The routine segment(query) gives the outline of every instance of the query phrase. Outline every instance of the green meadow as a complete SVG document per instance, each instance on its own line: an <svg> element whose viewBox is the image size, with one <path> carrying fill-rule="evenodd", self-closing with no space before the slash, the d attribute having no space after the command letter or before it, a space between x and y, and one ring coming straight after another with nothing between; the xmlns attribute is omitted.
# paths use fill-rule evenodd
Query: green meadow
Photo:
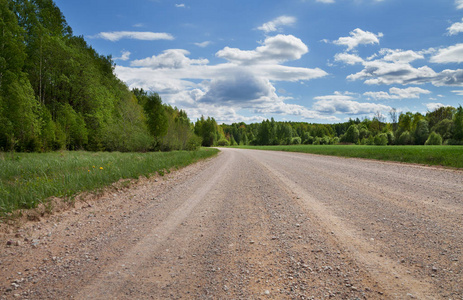
<svg viewBox="0 0 463 300"><path fill-rule="evenodd" d="M46 203L49 197L59 197L70 199L80 192L89 191L95 191L123 179L133 179L142 176L149 177L155 174L163 174L173 169L180 168L197 161L217 154L218 150L203 148L197 151L184 151L137 153L71 151L44 153L0 153L0 217L19 209L25 209L37 207L40 203Z"/></svg>
<svg viewBox="0 0 463 300"><path fill-rule="evenodd" d="M351 145L293 145L289 146L240 146L236 148L254 149L279 151L298 152L325 155L360 158L373 159L387 161L393 161L429 165L434 165L457 168L463 168L463 146L373 146Z"/></svg>

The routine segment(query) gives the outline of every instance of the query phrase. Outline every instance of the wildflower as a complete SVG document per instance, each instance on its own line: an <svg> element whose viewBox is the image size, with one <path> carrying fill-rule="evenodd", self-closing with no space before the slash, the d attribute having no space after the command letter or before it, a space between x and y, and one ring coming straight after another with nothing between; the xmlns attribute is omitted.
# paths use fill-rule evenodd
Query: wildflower
<svg viewBox="0 0 463 300"><path fill-rule="evenodd" d="M95 168L95 166L92 167Z"/></svg>
<svg viewBox="0 0 463 300"><path fill-rule="evenodd" d="M100 170L103 170L103 167L100 167Z"/></svg>
<svg viewBox="0 0 463 300"><path fill-rule="evenodd" d="M90 172L90 170L87 171Z"/></svg>

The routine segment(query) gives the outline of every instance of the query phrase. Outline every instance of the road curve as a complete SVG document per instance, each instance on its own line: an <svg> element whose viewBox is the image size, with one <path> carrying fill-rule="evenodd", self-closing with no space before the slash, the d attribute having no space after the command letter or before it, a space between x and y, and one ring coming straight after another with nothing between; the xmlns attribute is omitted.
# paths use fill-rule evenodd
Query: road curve
<svg viewBox="0 0 463 300"><path fill-rule="evenodd" d="M153 178L131 189L112 192L91 203L26 226L1 237L5 240L14 237L26 240L15 246L4 246L0 255L0 294L2 298L153 299L379 299L463 299L463 171L402 164L294 153L233 149L226 148L215 158L175 172L162 180Z"/></svg>

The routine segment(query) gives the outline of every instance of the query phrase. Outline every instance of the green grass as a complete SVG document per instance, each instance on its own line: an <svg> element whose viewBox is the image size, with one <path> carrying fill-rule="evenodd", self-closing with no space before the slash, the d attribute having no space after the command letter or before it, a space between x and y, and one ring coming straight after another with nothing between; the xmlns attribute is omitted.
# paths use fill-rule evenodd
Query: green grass
<svg viewBox="0 0 463 300"><path fill-rule="evenodd" d="M219 150L213 149L203 149L193 152L180 151L174 152L135 153L103 152L94 153L81 151L71 152L37 153L0 153L0 217L4 216L19 209L35 208L41 203L46 203L48 198L55 196L69 199L81 192L88 191L95 191L123 179L138 178L142 176L148 177L156 173L163 174L174 168L179 168L216 154Z"/></svg>
<svg viewBox="0 0 463 300"><path fill-rule="evenodd" d="M371 146L349 145L294 145L292 146L238 146L240 148L281 151L297 152L346 157L351 157L372 159L388 161L394 161L430 165L437 165L458 168L463 168L463 146Z"/></svg>

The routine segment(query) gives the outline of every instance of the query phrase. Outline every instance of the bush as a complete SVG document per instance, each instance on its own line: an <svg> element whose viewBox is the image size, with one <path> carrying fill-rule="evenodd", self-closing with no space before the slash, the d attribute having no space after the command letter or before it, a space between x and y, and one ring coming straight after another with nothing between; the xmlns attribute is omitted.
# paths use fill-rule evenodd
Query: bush
<svg viewBox="0 0 463 300"><path fill-rule="evenodd" d="M294 137L293 139L292 137L291 144L294 145L300 145L301 143L301 138L299 137Z"/></svg>
<svg viewBox="0 0 463 300"><path fill-rule="evenodd" d="M202 142L202 139L198 136L196 134L192 134L188 139L186 145L186 149L184 150L190 151L194 151L198 150L201 146Z"/></svg>
<svg viewBox="0 0 463 300"><path fill-rule="evenodd" d="M229 146L229 143L227 139L223 138L221 139L217 142L218 146Z"/></svg>
<svg viewBox="0 0 463 300"><path fill-rule="evenodd" d="M380 146L384 146L388 144L388 135L386 133L382 133L377 135L376 135L374 139L374 144Z"/></svg>
<svg viewBox="0 0 463 300"><path fill-rule="evenodd" d="M401 145L409 145L413 144L412 136L411 135L409 131L404 131L400 136L398 140L398 144Z"/></svg>
<svg viewBox="0 0 463 300"><path fill-rule="evenodd" d="M387 131L388 145L393 145L395 142L395 137L393 132L389 131L388 133Z"/></svg>
<svg viewBox="0 0 463 300"><path fill-rule="evenodd" d="M435 132L432 132L429 136L425 143L425 145L442 145L442 139L441 135Z"/></svg>
<svg viewBox="0 0 463 300"><path fill-rule="evenodd" d="M311 135L307 133L305 134L304 135L303 144L313 144L314 140L314 137L313 136L309 136Z"/></svg>

